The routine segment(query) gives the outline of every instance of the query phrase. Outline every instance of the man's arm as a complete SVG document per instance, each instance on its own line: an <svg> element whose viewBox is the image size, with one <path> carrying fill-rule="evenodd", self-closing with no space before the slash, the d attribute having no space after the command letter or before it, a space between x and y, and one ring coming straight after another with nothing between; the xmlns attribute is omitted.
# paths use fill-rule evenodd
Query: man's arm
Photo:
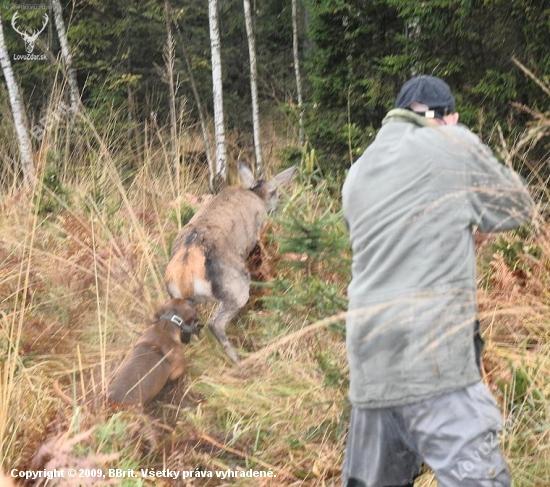
<svg viewBox="0 0 550 487"><path fill-rule="evenodd" d="M469 196L473 214L472 224L477 226L481 232L495 232L511 230L520 226L528 220L532 214L534 207L534 202L522 177L498 162L489 148L482 143L477 136L472 134L472 145L470 149L473 156L469 174L470 186Z"/></svg>

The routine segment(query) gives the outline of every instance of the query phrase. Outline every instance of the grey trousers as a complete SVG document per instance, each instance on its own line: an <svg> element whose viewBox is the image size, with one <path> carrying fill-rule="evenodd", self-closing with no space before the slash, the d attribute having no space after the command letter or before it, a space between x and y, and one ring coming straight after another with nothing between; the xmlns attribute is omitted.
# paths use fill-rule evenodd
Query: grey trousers
<svg viewBox="0 0 550 487"><path fill-rule="evenodd" d="M498 432L502 427L502 416L490 392L483 383L479 382L465 388L408 405L381 409L363 409L353 408L342 472L343 487L385 487L412 486L423 461L434 470L439 487L510 487L511 483L499 446Z"/></svg>

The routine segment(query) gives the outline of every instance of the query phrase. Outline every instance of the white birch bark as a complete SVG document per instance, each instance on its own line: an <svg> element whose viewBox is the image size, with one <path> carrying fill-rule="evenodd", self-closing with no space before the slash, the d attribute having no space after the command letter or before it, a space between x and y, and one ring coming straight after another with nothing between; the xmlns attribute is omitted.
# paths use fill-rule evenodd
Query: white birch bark
<svg viewBox="0 0 550 487"><path fill-rule="evenodd" d="M263 177L263 165L261 145L261 138L259 114L258 94L257 83L257 70L256 55L255 36L253 26L251 11L250 0L244 0L244 6L245 21L248 44L250 67L250 78L252 105L253 127L253 132L256 163L256 170L258 177Z"/></svg>
<svg viewBox="0 0 550 487"><path fill-rule="evenodd" d="M297 19L297 0L292 0L292 18L293 40L293 51L295 74L297 90L299 117L299 142L302 147L305 141L304 135L303 118L303 108L302 87L299 64L298 36Z"/></svg>
<svg viewBox="0 0 550 487"><path fill-rule="evenodd" d="M225 181L227 176L227 163L225 137L223 100L222 75L221 54L221 45L218 18L218 4L217 0L209 0L209 20L212 68L213 88L214 114L216 151L216 176L221 180Z"/></svg>
<svg viewBox="0 0 550 487"><path fill-rule="evenodd" d="M78 85L75 71L73 65L73 61L67 38L67 34L63 18L60 0L52 0L52 4L54 12L54 18L57 32L61 48L61 52L65 67L65 70L70 92L70 101L71 109L74 114L78 113L80 100Z"/></svg>
<svg viewBox="0 0 550 487"><path fill-rule="evenodd" d="M189 58L181 32L178 25L176 23L176 28L180 42L181 48L188 72L191 86L198 112L202 135L205 147L205 151L209 170L209 181L210 189L214 192L214 168L211 153L211 148L210 137L208 133L206 122L202 105L197 87Z"/></svg>
<svg viewBox="0 0 550 487"><path fill-rule="evenodd" d="M0 62L7 85L10 103L16 131L17 134L21 160L21 168L26 185L33 185L35 175L33 161L32 149L23 102L21 97L20 90L14 75L4 38L2 23L0 17Z"/></svg>

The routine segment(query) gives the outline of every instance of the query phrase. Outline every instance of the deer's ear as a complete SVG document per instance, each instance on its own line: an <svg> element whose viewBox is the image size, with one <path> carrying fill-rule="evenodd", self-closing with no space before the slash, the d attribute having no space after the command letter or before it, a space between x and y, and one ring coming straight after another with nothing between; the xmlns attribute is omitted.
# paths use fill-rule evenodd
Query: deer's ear
<svg viewBox="0 0 550 487"><path fill-rule="evenodd" d="M240 179L244 186L248 189L252 188L256 185L256 181L254 176L252 172L248 166L242 162L238 162L238 170Z"/></svg>
<svg viewBox="0 0 550 487"><path fill-rule="evenodd" d="M277 188L286 184L291 180L298 166L295 165L281 172L272 178L267 182L267 187L269 192L275 191Z"/></svg>

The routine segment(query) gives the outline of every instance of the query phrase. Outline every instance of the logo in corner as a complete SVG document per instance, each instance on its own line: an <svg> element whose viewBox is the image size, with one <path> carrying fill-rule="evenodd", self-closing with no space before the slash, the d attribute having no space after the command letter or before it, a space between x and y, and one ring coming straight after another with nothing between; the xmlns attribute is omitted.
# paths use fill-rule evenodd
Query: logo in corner
<svg viewBox="0 0 550 487"><path fill-rule="evenodd" d="M11 25L16 32L21 35L25 43L25 49L28 55L30 55L34 52L35 43L38 37L44 30L48 23L49 19L48 15L45 12L43 19L43 24L41 28L33 31L34 32L30 33L25 30L21 30L17 25L17 21L19 17L19 11L16 11L12 17Z"/></svg>

